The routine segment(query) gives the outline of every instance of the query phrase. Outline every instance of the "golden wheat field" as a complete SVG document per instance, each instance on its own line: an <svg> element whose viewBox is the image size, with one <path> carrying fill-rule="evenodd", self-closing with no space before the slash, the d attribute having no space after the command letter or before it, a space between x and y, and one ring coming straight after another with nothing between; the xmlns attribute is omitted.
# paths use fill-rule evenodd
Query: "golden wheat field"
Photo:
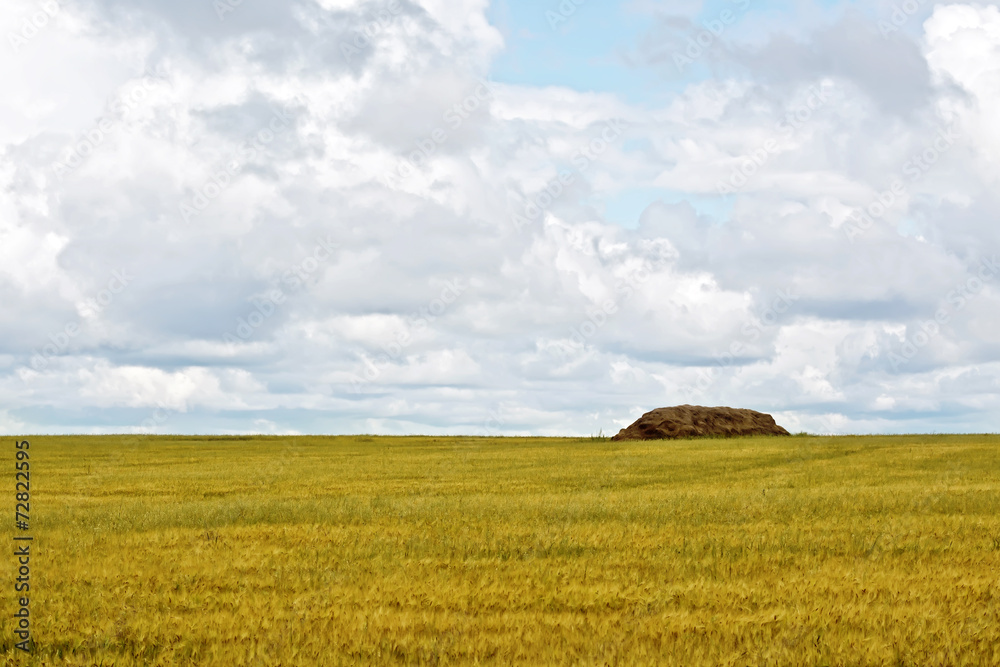
<svg viewBox="0 0 1000 667"><path fill-rule="evenodd" d="M30 607L36 652L30 657L14 649L14 620L9 610L0 622L0 641L7 665L440 665L449 664L644 665L1000 665L1000 436L805 437L620 443L599 439L312 437L31 437L33 550ZM13 611L15 558L4 557L7 609Z"/></svg>

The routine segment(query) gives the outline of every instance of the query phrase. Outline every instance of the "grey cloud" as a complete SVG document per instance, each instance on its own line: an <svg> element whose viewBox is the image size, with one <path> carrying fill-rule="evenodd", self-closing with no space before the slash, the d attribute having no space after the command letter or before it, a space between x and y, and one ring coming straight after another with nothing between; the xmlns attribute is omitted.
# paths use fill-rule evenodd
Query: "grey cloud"
<svg viewBox="0 0 1000 667"><path fill-rule="evenodd" d="M902 36L885 40L869 17L850 14L837 24L811 35L808 44L783 35L774 36L763 48L755 50L738 49L733 55L748 68L756 80L779 86L797 85L829 76L838 77L853 82L885 112L909 117L929 103L932 91L929 69L917 43Z"/></svg>
<svg viewBox="0 0 1000 667"><path fill-rule="evenodd" d="M407 0L398 0L399 14L387 13L388 1L371 0L362 4L357 11L328 11L314 0L300 0L292 3L258 2L251 0L180 0L176 2L161 0L89 0L81 9L92 18L94 29L113 35L119 32L150 32L161 36L161 45L154 57L161 57L175 49L189 52L207 64L212 63L221 46L239 40L244 42L243 52L249 61L279 71L303 66L309 70L325 73L349 72L356 76L363 72L372 55L372 48L361 37L370 23L380 26L370 31L377 43L379 34L401 16L423 19L426 15L420 7Z"/></svg>
<svg viewBox="0 0 1000 667"><path fill-rule="evenodd" d="M829 76L850 81L866 94L884 113L909 117L930 103L932 92L929 69L917 42L902 33L887 39L880 34L876 21L869 17L849 11L838 23L817 30L805 38L778 32L769 36L763 46L746 46L740 43L741 29L739 20L719 35L712 35L701 25L681 16L662 16L640 42L637 56L640 62L655 66L661 74L671 79L680 78L691 68L707 65L715 77L740 76L768 86L773 95ZM697 47L698 35L708 36L707 46ZM677 57L690 59L678 64Z"/></svg>

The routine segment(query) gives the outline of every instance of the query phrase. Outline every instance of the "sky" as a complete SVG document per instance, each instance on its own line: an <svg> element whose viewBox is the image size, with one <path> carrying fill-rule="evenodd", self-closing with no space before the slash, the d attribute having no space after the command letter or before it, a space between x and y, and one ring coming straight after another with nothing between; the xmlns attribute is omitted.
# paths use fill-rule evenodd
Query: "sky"
<svg viewBox="0 0 1000 667"><path fill-rule="evenodd" d="M494 0L4 0L0 19L0 434L78 433L611 435L653 408L680 404L723 405L766 411L790 431L826 434L1000 432L1000 123L1000 10L997 2L734 0Z"/></svg>

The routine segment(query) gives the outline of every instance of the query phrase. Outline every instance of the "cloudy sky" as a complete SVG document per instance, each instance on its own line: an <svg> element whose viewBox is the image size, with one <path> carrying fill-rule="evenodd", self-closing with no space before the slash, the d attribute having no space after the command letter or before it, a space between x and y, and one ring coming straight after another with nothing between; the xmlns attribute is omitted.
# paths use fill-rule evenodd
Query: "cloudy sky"
<svg viewBox="0 0 1000 667"><path fill-rule="evenodd" d="M1000 431L1000 53L999 3L766 0L549 0L5 0L0 7L0 314L0 433L376 433L585 435L615 432L651 408L684 403L746 407L772 413L787 429L820 433Z"/></svg>

